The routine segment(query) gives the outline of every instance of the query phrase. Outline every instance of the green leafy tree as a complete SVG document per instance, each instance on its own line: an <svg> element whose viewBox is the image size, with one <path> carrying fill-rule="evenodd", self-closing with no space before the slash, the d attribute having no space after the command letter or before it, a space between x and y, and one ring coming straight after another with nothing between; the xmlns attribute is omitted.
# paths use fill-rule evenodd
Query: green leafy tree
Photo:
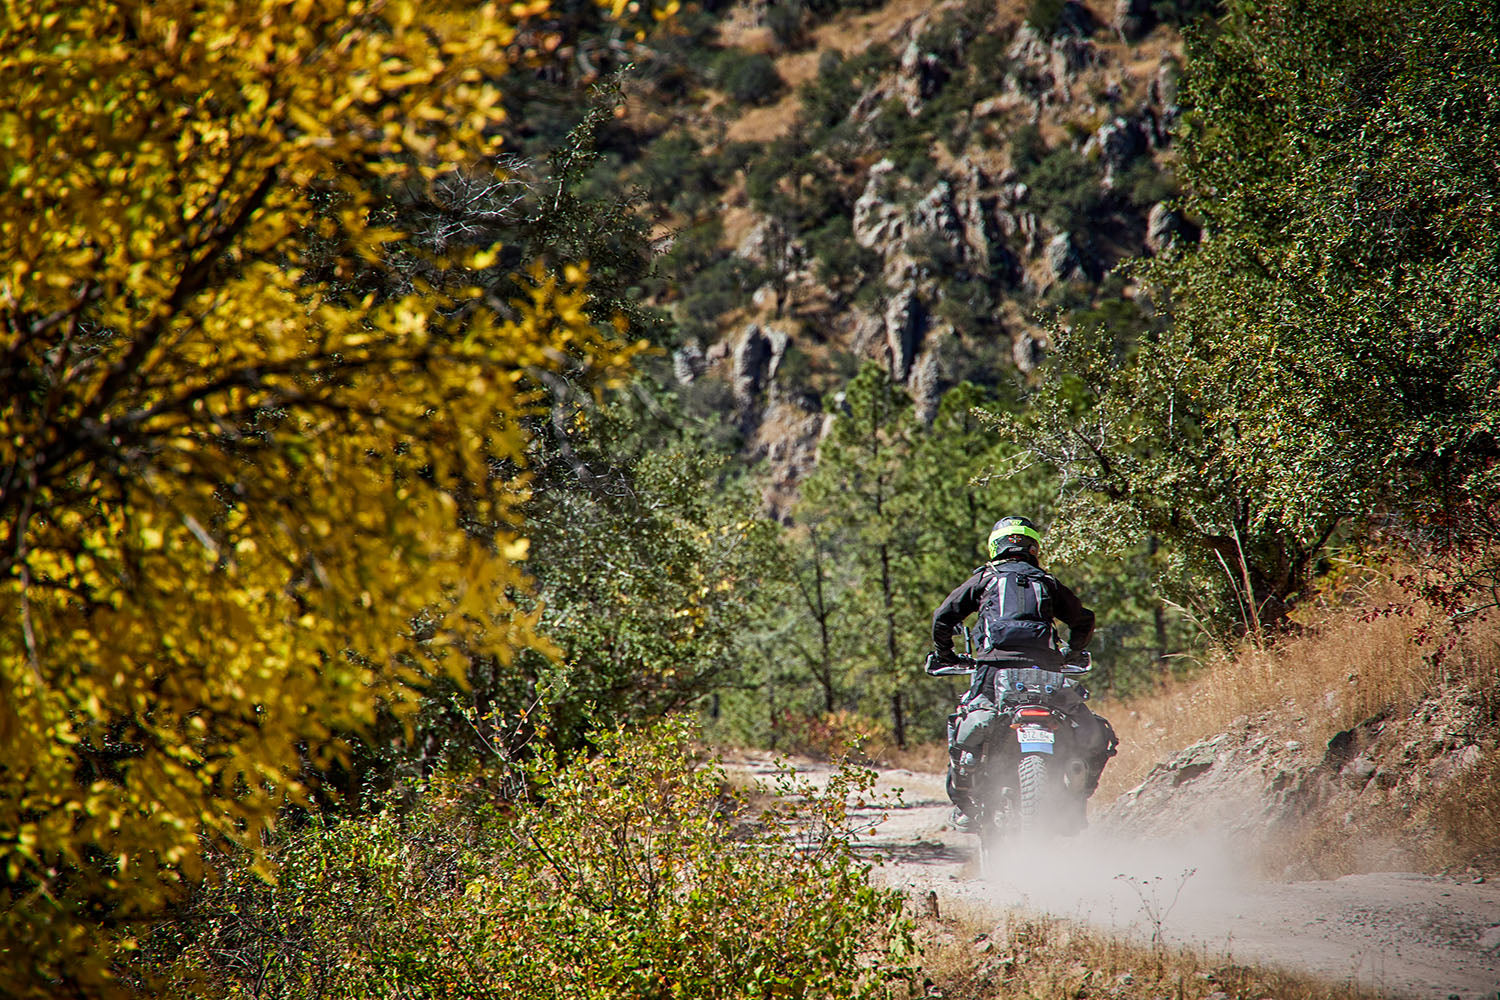
<svg viewBox="0 0 1500 1000"><path fill-rule="evenodd" d="M0 26L0 68L11 82L0 123L0 435L0 837L0 991L9 996L97 995L115 990L110 964L202 874L206 844L257 841L283 804L304 794L303 767L339 759L339 734L366 725L382 710L409 717L431 676L462 677L469 648L506 660L537 640L532 616L518 604L528 544L521 523L531 373L557 368L604 377L622 370L632 349L590 320L581 266L515 277L516 302L487 303L477 281L356 293L354 279L390 262L389 187L400 182L422 188L497 151L501 93L491 82L511 64L518 17L543 8L446 3L380 5L276 2L14 4ZM470 277L493 265L493 250L456 245L441 263Z"/></svg>
<svg viewBox="0 0 1500 1000"><path fill-rule="evenodd" d="M818 467L803 488L808 512L839 527L838 546L844 555L842 571L858 584L850 590L839 653L846 661L859 664L855 687L887 703L892 732L899 745L905 745L912 661L919 643L913 615L920 602L916 569L922 553L921 520L910 490L905 461L918 427L908 395L893 381L883 365L871 362L849 383L832 428L820 447Z"/></svg>
<svg viewBox="0 0 1500 1000"><path fill-rule="evenodd" d="M1080 323L1064 336L1026 437L1065 475L1062 518L1077 539L1104 532L1120 542L1156 536L1168 552L1180 596L1248 630L1273 624L1306 590L1323 551L1345 534L1363 534L1381 514L1395 514L1414 538L1462 543L1494 535L1500 342L1496 290L1500 285L1500 227L1495 226L1497 128L1494 20L1481 2L1235 2L1217 29L1198 32L1191 53L1181 171L1189 212L1205 224L1205 241L1166 254L1145 273L1170 320L1144 333Z"/></svg>

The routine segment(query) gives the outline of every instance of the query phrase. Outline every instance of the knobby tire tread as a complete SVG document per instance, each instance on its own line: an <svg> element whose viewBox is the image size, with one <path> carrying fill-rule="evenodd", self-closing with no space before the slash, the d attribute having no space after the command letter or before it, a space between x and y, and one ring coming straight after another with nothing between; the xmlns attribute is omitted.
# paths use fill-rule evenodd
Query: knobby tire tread
<svg viewBox="0 0 1500 1000"><path fill-rule="evenodd" d="M1022 756L1018 766L1018 830L1024 838L1042 833L1045 816L1045 803L1047 759L1031 753Z"/></svg>

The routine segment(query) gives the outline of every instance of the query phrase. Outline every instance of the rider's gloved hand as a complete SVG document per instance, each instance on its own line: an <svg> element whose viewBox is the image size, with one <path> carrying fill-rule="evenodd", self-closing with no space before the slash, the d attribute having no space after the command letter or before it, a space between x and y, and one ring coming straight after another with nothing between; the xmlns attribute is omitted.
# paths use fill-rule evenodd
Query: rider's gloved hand
<svg viewBox="0 0 1500 1000"><path fill-rule="evenodd" d="M956 664L958 660L956 654L950 650L945 652L935 647L926 657L925 668L928 673Z"/></svg>

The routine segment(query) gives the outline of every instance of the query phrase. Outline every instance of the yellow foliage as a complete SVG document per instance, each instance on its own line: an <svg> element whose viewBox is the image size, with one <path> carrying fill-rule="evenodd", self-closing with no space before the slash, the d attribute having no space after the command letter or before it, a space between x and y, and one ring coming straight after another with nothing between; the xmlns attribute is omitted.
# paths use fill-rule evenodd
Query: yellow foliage
<svg viewBox="0 0 1500 1000"><path fill-rule="evenodd" d="M501 110L497 87L520 17L541 13L545 4L299 0L22 0L0 15L0 179L0 580L0 993L12 997L109 994L112 965L142 927L202 871L204 843L231 840L254 846L280 806L299 795L298 772L338 756L337 733L364 725L381 708L405 712L423 675L463 676L459 645L508 657L536 636L507 596L524 585L522 422L533 398L523 373L567 361L611 378L632 350L588 320L583 270L533 277L530 296L503 317L429 296L352 302L306 279L308 237L316 235L342 274L376 265L398 233L371 222L373 181L396 170L427 177L494 151Z"/></svg>

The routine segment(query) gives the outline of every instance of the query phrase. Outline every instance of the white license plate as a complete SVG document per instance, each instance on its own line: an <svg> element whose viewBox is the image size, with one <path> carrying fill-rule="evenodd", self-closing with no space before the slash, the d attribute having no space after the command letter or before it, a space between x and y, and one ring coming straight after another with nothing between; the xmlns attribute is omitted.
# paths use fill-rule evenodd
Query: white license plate
<svg viewBox="0 0 1500 1000"><path fill-rule="evenodd" d="M1051 744L1055 743L1055 733L1045 728L1039 727L1024 727L1018 730L1018 742L1024 743Z"/></svg>

